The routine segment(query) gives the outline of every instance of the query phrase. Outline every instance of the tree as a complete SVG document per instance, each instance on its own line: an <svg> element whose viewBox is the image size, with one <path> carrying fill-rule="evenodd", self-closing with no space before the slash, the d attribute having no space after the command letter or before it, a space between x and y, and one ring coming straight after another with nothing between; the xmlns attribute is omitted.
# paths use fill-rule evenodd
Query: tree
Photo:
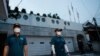
<svg viewBox="0 0 100 56"><path fill-rule="evenodd" d="M57 15L53 14L53 18L56 18L56 16Z"/></svg>
<svg viewBox="0 0 100 56"><path fill-rule="evenodd" d="M49 13L48 16L49 17L51 18L51 13Z"/></svg>
<svg viewBox="0 0 100 56"><path fill-rule="evenodd" d="M47 17L47 16L44 12L43 17Z"/></svg>
<svg viewBox="0 0 100 56"><path fill-rule="evenodd" d="M57 15L57 19L60 19L59 15L58 17Z"/></svg>
<svg viewBox="0 0 100 56"><path fill-rule="evenodd" d="M26 9L23 8L21 11L21 13L26 13Z"/></svg>
<svg viewBox="0 0 100 56"><path fill-rule="evenodd" d="M8 7L7 10L8 8L8 13L11 13L11 9L9 5Z"/></svg>
<svg viewBox="0 0 100 56"><path fill-rule="evenodd" d="M19 13L19 8L17 7L15 7L14 11L15 13Z"/></svg>
<svg viewBox="0 0 100 56"><path fill-rule="evenodd" d="M30 11L30 15L33 14L33 11Z"/></svg>
<svg viewBox="0 0 100 56"><path fill-rule="evenodd" d="M40 13L37 13L38 16L40 16Z"/></svg>

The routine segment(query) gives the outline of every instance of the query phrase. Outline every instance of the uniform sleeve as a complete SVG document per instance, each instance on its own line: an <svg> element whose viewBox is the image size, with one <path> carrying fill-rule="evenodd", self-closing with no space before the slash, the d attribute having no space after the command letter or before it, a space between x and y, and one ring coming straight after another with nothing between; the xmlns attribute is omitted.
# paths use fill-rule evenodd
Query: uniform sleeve
<svg viewBox="0 0 100 56"><path fill-rule="evenodd" d="M64 39L64 44L66 44L66 41Z"/></svg>
<svg viewBox="0 0 100 56"><path fill-rule="evenodd" d="M23 45L27 45L27 41L25 36L24 39Z"/></svg>
<svg viewBox="0 0 100 56"><path fill-rule="evenodd" d="M9 45L9 37L7 37L5 41L5 45Z"/></svg>
<svg viewBox="0 0 100 56"><path fill-rule="evenodd" d="M55 44L55 40L53 36L51 40L51 45L54 45Z"/></svg>
<svg viewBox="0 0 100 56"><path fill-rule="evenodd" d="M65 43L66 45L66 42L63 36L64 45Z"/></svg>

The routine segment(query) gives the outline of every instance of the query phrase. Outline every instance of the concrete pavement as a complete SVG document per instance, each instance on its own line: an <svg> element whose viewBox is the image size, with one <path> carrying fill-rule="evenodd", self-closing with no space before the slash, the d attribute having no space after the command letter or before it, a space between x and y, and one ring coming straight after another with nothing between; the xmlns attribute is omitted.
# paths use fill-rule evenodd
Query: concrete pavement
<svg viewBox="0 0 100 56"><path fill-rule="evenodd" d="M84 54L76 53L71 53L71 56L100 56L100 52L85 52Z"/></svg>

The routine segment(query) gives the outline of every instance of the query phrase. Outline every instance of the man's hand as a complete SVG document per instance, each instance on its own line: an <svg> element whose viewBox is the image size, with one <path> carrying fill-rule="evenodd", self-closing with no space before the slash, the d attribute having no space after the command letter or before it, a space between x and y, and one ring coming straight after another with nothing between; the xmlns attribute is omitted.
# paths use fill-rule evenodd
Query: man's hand
<svg viewBox="0 0 100 56"><path fill-rule="evenodd" d="M56 56L56 54L53 54L53 56Z"/></svg>
<svg viewBox="0 0 100 56"><path fill-rule="evenodd" d="M69 52L67 55L70 56L71 56Z"/></svg>

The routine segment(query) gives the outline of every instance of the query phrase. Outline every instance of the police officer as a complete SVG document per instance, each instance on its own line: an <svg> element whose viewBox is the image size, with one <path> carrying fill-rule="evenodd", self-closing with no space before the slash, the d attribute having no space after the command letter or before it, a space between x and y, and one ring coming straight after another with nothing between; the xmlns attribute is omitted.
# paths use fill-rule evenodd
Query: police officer
<svg viewBox="0 0 100 56"><path fill-rule="evenodd" d="M3 56L28 56L28 51L27 42L25 37L20 35L21 27L19 24L14 24L13 28L14 34L8 37L7 38L4 49L4 53Z"/></svg>
<svg viewBox="0 0 100 56"><path fill-rule="evenodd" d="M62 30L63 29L57 29L59 28L55 29L55 32L56 36L52 37L51 42L52 49L53 53L53 56L66 56L70 54L67 52L69 52L68 48L64 39L64 36L63 38L61 34Z"/></svg>

